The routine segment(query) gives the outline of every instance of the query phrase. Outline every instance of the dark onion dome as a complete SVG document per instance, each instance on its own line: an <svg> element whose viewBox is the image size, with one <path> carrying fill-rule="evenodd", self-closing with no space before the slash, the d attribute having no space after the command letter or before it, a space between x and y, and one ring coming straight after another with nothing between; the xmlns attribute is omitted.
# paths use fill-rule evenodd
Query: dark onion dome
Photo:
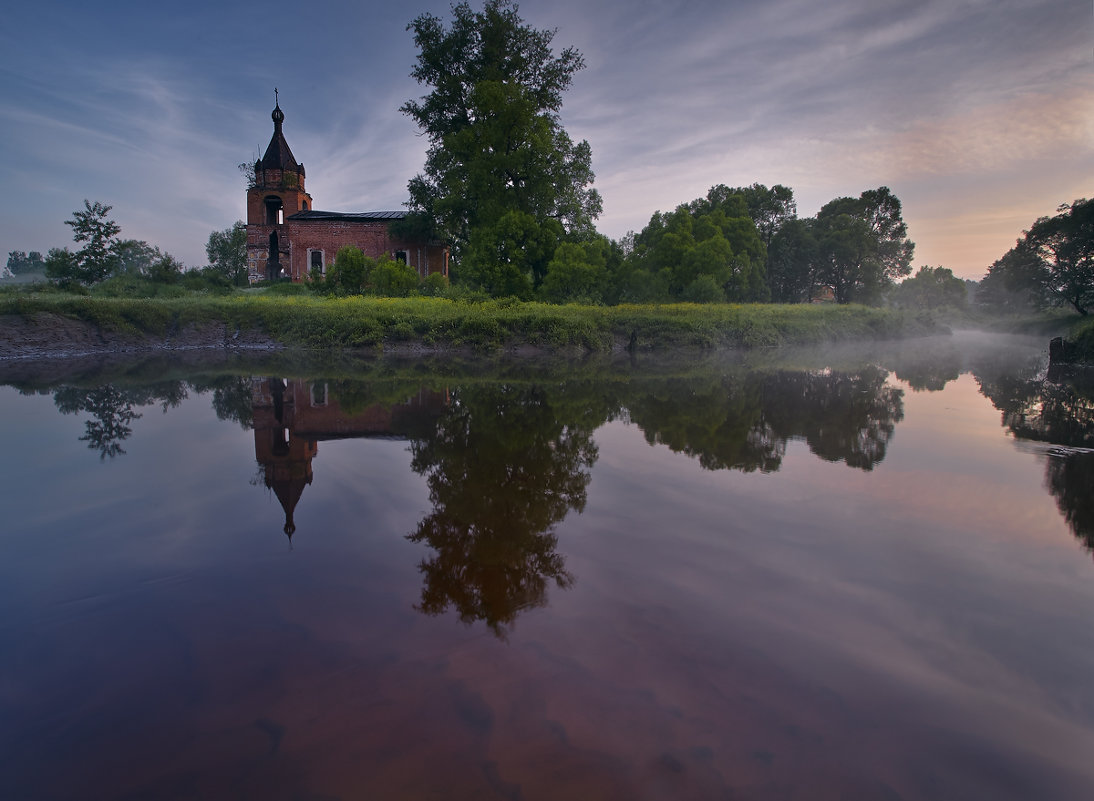
<svg viewBox="0 0 1094 801"><path fill-rule="evenodd" d="M279 169L304 174L303 166L296 161L283 134L282 125L285 116L277 103L271 117L274 123L274 133L262 159L256 165L256 170L269 169Z"/></svg>

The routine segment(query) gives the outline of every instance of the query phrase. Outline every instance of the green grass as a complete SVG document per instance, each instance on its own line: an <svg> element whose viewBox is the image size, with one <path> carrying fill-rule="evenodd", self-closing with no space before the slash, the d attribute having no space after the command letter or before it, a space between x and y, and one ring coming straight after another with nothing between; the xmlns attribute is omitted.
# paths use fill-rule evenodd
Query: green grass
<svg viewBox="0 0 1094 801"><path fill-rule="evenodd" d="M265 291L247 291L224 295L196 295L150 298L81 296L61 293L0 293L0 314L33 315L49 313L82 320L105 331L163 337L191 324L224 323L230 330L259 331L288 346L311 348L378 348L405 343L487 350L528 345L556 350L605 351L633 344L639 351L684 346L749 348L789 344L894 338L931 332L930 323L902 313L861 306L694 304L628 305L613 307L521 303L508 300L473 302L428 297L404 298L349 297L336 299Z"/></svg>
<svg viewBox="0 0 1094 801"><path fill-rule="evenodd" d="M1087 363L1094 364L1094 317L1088 315L1072 325L1066 338L1075 343L1077 347L1080 360Z"/></svg>

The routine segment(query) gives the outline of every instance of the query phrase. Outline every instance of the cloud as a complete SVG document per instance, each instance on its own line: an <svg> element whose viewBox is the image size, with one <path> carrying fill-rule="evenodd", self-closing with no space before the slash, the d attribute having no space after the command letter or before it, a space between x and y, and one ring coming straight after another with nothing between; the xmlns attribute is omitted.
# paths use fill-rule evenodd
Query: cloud
<svg viewBox="0 0 1094 801"><path fill-rule="evenodd" d="M1030 223L1076 192L1077 175L1089 174L1092 106L1088 10L1069 2L898 0L882 4L781 0L765 3L670 0L590 4L586 0L524 1L520 13L537 28L557 28L555 47L578 46L588 62L564 100L563 120L574 139L589 139L605 210L599 227L613 237L645 224L651 213L703 195L712 184L784 183L796 189L801 213L810 214L830 198L884 184L900 195L922 253L966 252L968 243L946 233L944 209ZM9 189L0 216L0 238L9 249L44 249L67 242L69 232L61 222L87 197L113 203L124 233L156 243L192 264L201 264L208 231L225 227L244 214L244 192L235 165L261 152L269 138L273 85L281 87L289 143L308 169L308 186L319 208L351 211L400 207L408 180L423 167L426 143L397 107L426 91L407 76L416 54L405 23L420 10L449 19L447 0L427 0L411 11L336 3L317 11L281 3L223 7L197 1L182 10L133 4L124 11L73 6L64 18L28 3L13 9L0 42L0 127L7 154L0 171ZM291 53L271 59L269 39L257 33L255 19L292 13Z"/></svg>

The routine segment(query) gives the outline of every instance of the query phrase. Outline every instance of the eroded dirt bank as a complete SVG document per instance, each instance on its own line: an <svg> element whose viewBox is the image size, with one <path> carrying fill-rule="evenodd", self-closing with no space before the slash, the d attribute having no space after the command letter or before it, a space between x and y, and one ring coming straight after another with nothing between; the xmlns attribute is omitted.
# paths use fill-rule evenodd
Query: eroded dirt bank
<svg viewBox="0 0 1094 801"><path fill-rule="evenodd" d="M32 316L0 315L0 359L66 358L76 356L110 353L144 352L162 350L227 349L272 350L284 347L270 336L254 330L236 330L222 323L206 323L184 326L164 336L106 331L93 324L49 313L40 313Z"/></svg>

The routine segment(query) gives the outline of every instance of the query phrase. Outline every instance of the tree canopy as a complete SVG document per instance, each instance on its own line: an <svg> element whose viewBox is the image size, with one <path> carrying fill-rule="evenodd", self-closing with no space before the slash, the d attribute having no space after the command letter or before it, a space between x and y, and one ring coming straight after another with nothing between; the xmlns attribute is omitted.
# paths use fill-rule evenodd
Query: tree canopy
<svg viewBox="0 0 1094 801"><path fill-rule="evenodd" d="M93 204L85 199L84 210L74 212L72 219L64 221L73 228L73 238L76 243L84 243L82 248L73 253L65 249L51 248L46 260L46 273L49 278L59 281L72 281L89 286L105 279L115 271L120 262L116 249L118 244L117 237L121 230L120 226L107 216L112 208L97 201Z"/></svg>
<svg viewBox="0 0 1094 801"><path fill-rule="evenodd" d="M965 281L955 276L949 268L925 266L919 269L914 276L897 285L890 294L890 301L894 306L930 310L946 307L965 308L967 304L967 290Z"/></svg>
<svg viewBox="0 0 1094 801"><path fill-rule="evenodd" d="M601 212L601 198L592 186L591 149L586 141L574 143L560 123L561 97L585 62L572 46L556 55L551 46L556 31L535 29L525 24L511 0L487 0L479 12L464 1L453 6L450 26L432 14L421 14L408 25L419 52L411 77L433 89L418 100L409 100L400 109L417 123L430 142L424 170L409 182L410 211L451 244L461 278L494 294L509 293L527 297L542 280L555 247L566 235L591 233L593 221Z"/></svg>
<svg viewBox="0 0 1094 801"><path fill-rule="evenodd" d="M142 240L118 239L122 227L108 217L112 207L84 200L84 210L74 212L73 218L64 222L73 228L74 241L85 245L74 253L67 248L51 248L45 260L46 277L59 285L76 284L90 287L114 276L142 277L158 283L176 283L185 267L177 259Z"/></svg>
<svg viewBox="0 0 1094 801"><path fill-rule="evenodd" d="M1057 216L1039 218L1023 235L1011 250L992 265L984 282L992 297L1007 297L998 289L999 282L1007 290L1025 296L1036 306L1069 305L1085 317L1094 303L1094 199L1081 199L1059 206Z"/></svg>
<svg viewBox="0 0 1094 801"><path fill-rule="evenodd" d="M818 213L815 224L815 236L817 243L817 277L821 284L831 288L838 303L875 301L884 289L897 279L910 273L914 243L908 240L900 201L886 186L863 192L859 198L844 197L829 201Z"/></svg>
<svg viewBox="0 0 1094 801"><path fill-rule="evenodd" d="M13 251L8 254L6 265L7 270L13 275L22 275L32 273L40 273L45 271L45 261L41 253L37 251L32 251L28 253L24 251Z"/></svg>
<svg viewBox="0 0 1094 801"><path fill-rule="evenodd" d="M224 276L229 282L241 287L248 283L247 259L246 247L247 241L246 224L238 220L230 228L220 231L213 231L208 238L206 249L209 267Z"/></svg>
<svg viewBox="0 0 1094 801"><path fill-rule="evenodd" d="M767 289L764 277L765 247L743 197L735 193L721 194L722 187L714 187L706 198L682 205L670 213L655 212L646 228L636 236L633 259L649 273L660 275L666 283L670 297L697 302L767 300Z"/></svg>

